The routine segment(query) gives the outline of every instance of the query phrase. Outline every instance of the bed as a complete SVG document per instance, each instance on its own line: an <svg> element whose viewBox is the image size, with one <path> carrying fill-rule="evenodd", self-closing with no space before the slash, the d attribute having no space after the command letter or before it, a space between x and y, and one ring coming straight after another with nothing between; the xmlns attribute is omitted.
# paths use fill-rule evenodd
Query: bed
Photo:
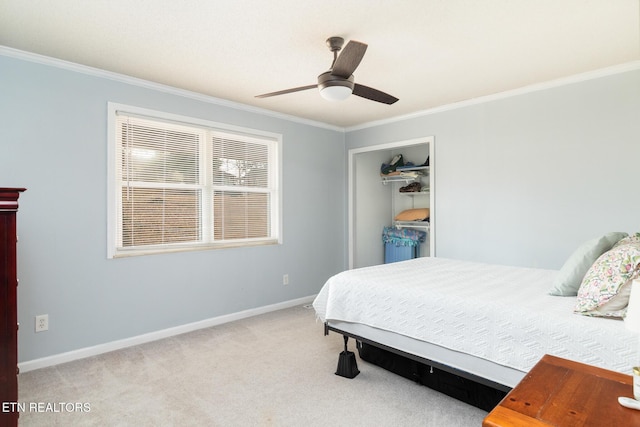
<svg viewBox="0 0 640 427"><path fill-rule="evenodd" d="M312 304L318 318L325 323L326 334L330 331L401 354L502 390L513 388L545 353L628 374L638 363L638 336L626 327L620 317L624 315L625 302L616 301L616 309L607 313L590 312L576 313L579 298L598 300L583 290L585 280L604 256L617 250L615 244L624 241L619 233L589 254L585 261L584 246L594 247L594 242L588 242L576 251L561 270L535 269L429 257L345 271L330 278L324 285ZM554 283L567 274L567 266L573 257L572 269L578 257L587 271L573 271L580 279L579 295L561 296L548 294ZM640 270L640 234L636 240L631 240L634 264L624 277L624 283L616 287L613 297L622 296ZM603 302L612 304L612 298L600 298L597 303L601 307Z"/></svg>

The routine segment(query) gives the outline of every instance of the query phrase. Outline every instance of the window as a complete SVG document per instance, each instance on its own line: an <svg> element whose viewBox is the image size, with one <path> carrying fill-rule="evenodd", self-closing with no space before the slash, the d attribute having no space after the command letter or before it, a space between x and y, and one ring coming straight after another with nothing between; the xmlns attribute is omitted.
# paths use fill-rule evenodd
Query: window
<svg viewBox="0 0 640 427"><path fill-rule="evenodd" d="M279 243L281 234L279 161L281 141L280 135L246 129L110 103L109 108L109 257L144 254L171 251L257 245Z"/></svg>

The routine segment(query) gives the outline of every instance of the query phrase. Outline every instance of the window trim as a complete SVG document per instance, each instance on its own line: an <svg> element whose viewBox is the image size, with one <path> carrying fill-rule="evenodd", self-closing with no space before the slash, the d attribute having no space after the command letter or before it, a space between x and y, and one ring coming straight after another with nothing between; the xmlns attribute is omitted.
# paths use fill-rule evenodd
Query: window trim
<svg viewBox="0 0 640 427"><path fill-rule="evenodd" d="M137 107L108 101L107 158L107 259L161 253L166 253L240 247L248 247L277 244L283 244L283 221L282 208L283 200L282 159L283 155L281 134L232 125L155 110ZM121 193L120 186L116 184L116 140L117 136L116 117L118 112L139 116L153 120L173 122L189 126L209 128L219 131L245 135L249 137L271 139L275 145L275 152L270 152L269 164L273 166L271 173L272 175L275 198L272 202L272 211L271 224L273 237L268 237L261 239L241 239L230 241L208 243L204 242L194 243L178 243L169 245L147 246L143 248L117 248L118 216L118 209L121 209Z"/></svg>

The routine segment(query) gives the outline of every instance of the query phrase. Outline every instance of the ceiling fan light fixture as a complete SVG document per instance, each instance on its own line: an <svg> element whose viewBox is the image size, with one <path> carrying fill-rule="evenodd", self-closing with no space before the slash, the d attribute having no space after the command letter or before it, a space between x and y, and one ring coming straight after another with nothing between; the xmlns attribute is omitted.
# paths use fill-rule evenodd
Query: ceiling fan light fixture
<svg viewBox="0 0 640 427"><path fill-rule="evenodd" d="M318 77L318 86L321 96L325 99L331 101L342 101L347 99L352 94L354 86L353 76L346 78L332 75L331 72L325 72Z"/></svg>
<svg viewBox="0 0 640 427"><path fill-rule="evenodd" d="M320 93L323 98L330 101L341 101L345 100L352 94L352 90L348 87L344 86L327 86L320 89Z"/></svg>

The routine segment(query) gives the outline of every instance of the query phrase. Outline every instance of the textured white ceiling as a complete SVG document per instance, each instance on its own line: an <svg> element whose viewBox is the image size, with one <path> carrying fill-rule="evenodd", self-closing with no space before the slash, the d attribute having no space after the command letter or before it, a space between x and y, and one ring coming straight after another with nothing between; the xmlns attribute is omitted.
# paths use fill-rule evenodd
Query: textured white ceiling
<svg viewBox="0 0 640 427"><path fill-rule="evenodd" d="M74 62L237 102L342 127L406 115L423 110L640 59L640 0L325 0L321 1L283 0L0 0L0 45ZM316 83L317 75L329 69L333 58L324 41L333 35L368 43L367 54L354 74L356 82L382 90L401 99L391 107L354 96L343 102L327 102L314 89L261 100L254 95Z"/></svg>

